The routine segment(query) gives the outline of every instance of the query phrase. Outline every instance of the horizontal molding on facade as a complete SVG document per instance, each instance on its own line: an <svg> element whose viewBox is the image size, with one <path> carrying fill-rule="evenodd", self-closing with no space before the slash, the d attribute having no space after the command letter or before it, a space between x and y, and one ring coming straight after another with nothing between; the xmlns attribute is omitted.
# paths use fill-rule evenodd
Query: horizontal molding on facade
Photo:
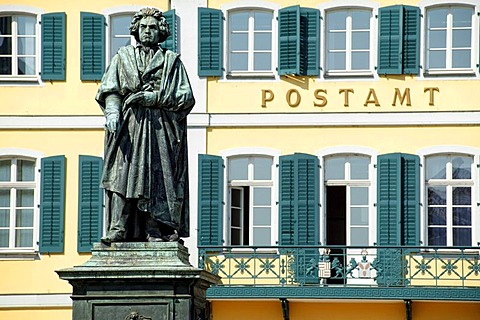
<svg viewBox="0 0 480 320"><path fill-rule="evenodd" d="M188 127L200 127L309 127L316 126L327 127L350 126L360 127L365 126L434 126L457 125L480 125L480 111L458 111L454 112L389 112L361 113L232 113L196 113L188 115ZM30 129L34 130L57 129L104 129L104 116L0 116L0 129Z"/></svg>
<svg viewBox="0 0 480 320"><path fill-rule="evenodd" d="M72 307L71 294L20 294L16 295L0 295L0 309L11 308L33 308L37 307L41 308L50 307Z"/></svg>

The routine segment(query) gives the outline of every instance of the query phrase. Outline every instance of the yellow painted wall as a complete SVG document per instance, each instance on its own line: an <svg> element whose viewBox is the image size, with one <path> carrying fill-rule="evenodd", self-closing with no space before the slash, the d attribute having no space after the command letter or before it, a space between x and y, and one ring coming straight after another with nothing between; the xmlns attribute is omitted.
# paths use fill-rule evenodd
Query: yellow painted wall
<svg viewBox="0 0 480 320"><path fill-rule="evenodd" d="M0 309L0 319L19 320L32 319L39 320L64 319L62 320L72 319L72 312L71 308L35 308L27 310L13 309Z"/></svg>

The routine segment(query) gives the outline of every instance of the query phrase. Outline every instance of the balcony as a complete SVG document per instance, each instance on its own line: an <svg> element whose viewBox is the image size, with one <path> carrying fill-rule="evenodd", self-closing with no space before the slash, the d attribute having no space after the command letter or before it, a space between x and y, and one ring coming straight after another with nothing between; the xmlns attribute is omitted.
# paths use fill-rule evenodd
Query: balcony
<svg viewBox="0 0 480 320"><path fill-rule="evenodd" d="M423 300L480 301L480 264L479 247L373 246L366 247L346 246L292 246L246 247L230 246L214 247L199 246L199 267L211 272L221 277L221 284L212 287L206 292L209 299L221 298L250 299L263 298L336 299L411 300Z"/></svg>

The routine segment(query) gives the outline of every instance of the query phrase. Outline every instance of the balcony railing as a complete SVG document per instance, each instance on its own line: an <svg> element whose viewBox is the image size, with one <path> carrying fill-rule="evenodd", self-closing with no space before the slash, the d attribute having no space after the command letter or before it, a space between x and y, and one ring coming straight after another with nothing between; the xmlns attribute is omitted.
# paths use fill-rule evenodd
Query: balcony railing
<svg viewBox="0 0 480 320"><path fill-rule="evenodd" d="M287 287L315 287L416 288L458 288L480 287L480 266L479 247L373 246L366 247L344 246L297 246L241 247L235 246L207 247L201 246L199 250L199 267L211 272L221 277L221 287L247 286L256 287L262 286Z"/></svg>

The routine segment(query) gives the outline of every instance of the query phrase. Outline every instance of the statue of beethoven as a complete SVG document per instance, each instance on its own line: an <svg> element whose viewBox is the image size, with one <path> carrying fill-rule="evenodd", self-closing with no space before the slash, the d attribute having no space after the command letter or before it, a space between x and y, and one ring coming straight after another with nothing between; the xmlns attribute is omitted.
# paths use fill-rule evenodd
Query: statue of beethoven
<svg viewBox="0 0 480 320"><path fill-rule="evenodd" d="M131 241L178 241L180 237L189 237L189 208L187 142L187 127L186 118L193 107L195 102L187 74L178 54L160 47L160 43L170 35L169 26L160 10L152 8L144 8L134 15L130 27L130 32L136 39L138 45L122 47L113 58L102 79L96 98L106 117L105 155L102 182L102 186L106 191L106 208L108 215L108 231L102 242L108 244L112 242Z"/></svg>

